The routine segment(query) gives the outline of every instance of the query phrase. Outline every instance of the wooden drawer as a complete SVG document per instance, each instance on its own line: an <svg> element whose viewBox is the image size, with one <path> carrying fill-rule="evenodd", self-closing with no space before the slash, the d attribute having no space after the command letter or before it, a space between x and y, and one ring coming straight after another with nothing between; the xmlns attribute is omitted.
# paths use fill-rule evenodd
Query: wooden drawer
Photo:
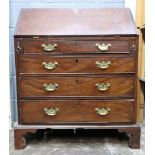
<svg viewBox="0 0 155 155"><path fill-rule="evenodd" d="M44 53L48 54L57 53L96 53L130 53L130 43L129 39L123 38L116 39L110 40L107 38L100 40L85 40L81 41L77 40L54 40L51 38L41 38L37 39L29 38L24 38L22 44L24 51L24 53L32 53L39 54ZM48 46L49 44L53 46L54 47L50 47ZM101 51L99 48L103 48L102 49ZM101 44L105 44L105 47L103 45ZM105 49L107 48L108 48L106 51ZM96 45L99 44L99 46ZM102 51L103 49L104 49L104 51ZM107 47L106 46L110 45ZM50 50L52 51L47 51ZM54 46L55 45L57 46Z"/></svg>
<svg viewBox="0 0 155 155"><path fill-rule="evenodd" d="M94 74L111 73L134 73L135 71L135 62L133 57L116 57L100 56L88 57L90 56L84 57L75 57L71 56L67 57L49 56L46 55L44 56L28 55L21 55L19 59L19 73L22 74L43 74L41 73L49 74L58 73L62 74L65 73L74 73L83 74L88 73L86 74L91 74L96 73Z"/></svg>
<svg viewBox="0 0 155 155"><path fill-rule="evenodd" d="M134 95L134 86L135 82L134 81L134 77L130 76L109 76L105 77L99 76L101 77L93 76L73 77L62 77L54 76L52 77L21 77L19 83L20 81L20 97L69 97L73 96L80 97L91 97L95 96L102 97L133 97ZM95 85L98 83L98 86Z"/></svg>
<svg viewBox="0 0 155 155"><path fill-rule="evenodd" d="M102 123L129 122L133 122L133 108L134 102L129 100L122 100L106 101L100 100L102 101L93 101L89 100L83 101L74 100L66 101L62 101L56 100L58 101L46 100L43 101L39 100L27 100L29 101L24 100L20 102L19 106L20 110L19 116L20 120L20 123L25 124L31 123L38 124L42 124L63 123ZM103 111L100 110L102 109Z"/></svg>

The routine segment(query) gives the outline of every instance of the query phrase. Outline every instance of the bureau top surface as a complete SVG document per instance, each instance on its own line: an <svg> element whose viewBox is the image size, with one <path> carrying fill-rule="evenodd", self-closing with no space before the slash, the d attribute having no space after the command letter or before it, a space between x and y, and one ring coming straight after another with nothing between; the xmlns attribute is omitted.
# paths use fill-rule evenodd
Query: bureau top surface
<svg viewBox="0 0 155 155"><path fill-rule="evenodd" d="M68 36L95 35L101 35L105 36L116 35L137 35L137 33L135 25L130 9L124 8L111 8L89 9L41 9L37 8L39 9L34 8L36 9L22 9L17 23L15 34L15 36Z"/></svg>

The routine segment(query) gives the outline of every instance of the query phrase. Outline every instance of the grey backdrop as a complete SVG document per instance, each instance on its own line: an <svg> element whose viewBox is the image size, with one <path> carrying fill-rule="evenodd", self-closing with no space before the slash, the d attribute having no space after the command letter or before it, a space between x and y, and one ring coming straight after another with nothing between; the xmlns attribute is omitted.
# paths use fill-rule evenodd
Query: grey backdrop
<svg viewBox="0 0 155 155"><path fill-rule="evenodd" d="M14 53L13 36L18 16L21 8L64 8L68 8L66 7L73 8L90 8L117 7L124 7L125 5L125 0L10 0L10 21L9 25L10 37L10 58L9 56L10 62L10 96L11 114L11 121L13 122L17 120L16 100L16 89L15 72Z"/></svg>

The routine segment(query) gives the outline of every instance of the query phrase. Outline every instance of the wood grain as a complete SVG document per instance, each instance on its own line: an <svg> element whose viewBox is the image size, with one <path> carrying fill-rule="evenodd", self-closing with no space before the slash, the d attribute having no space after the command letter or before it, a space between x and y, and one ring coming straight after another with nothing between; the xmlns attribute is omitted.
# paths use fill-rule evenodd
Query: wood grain
<svg viewBox="0 0 155 155"><path fill-rule="evenodd" d="M30 35L49 36L57 36L66 35L64 36L73 35L82 35L80 34L87 35L128 35L126 34L133 35L137 35L137 33L136 29L130 9L126 8L106 8L86 9L82 8L77 10L77 13L75 13L74 9L54 8L29 9L25 9L27 8L23 9L22 9L16 28L15 36L26 36Z"/></svg>
<svg viewBox="0 0 155 155"><path fill-rule="evenodd" d="M29 38L24 38L23 40L23 44L22 44L24 51L24 53L33 53L37 54L42 53L48 54L63 53L130 53L130 44L129 40L123 40L123 37L121 41L119 40L114 39L112 40L108 40L108 38L103 39L103 40L90 41L84 40L86 41L72 40L65 40L65 37L64 40L56 40L53 38L41 38L37 39ZM42 44L47 44L45 45L52 44L57 44L57 47L51 52L47 52L43 49ZM100 44L106 44L110 43L111 45L108 50L104 52L98 49L96 45L97 43Z"/></svg>
<svg viewBox="0 0 155 155"><path fill-rule="evenodd" d="M20 148L25 146L25 142L22 135L28 132L24 129L34 129L49 128L80 128L117 129L121 132L126 132L129 136L129 145L133 148L139 148L140 134L140 127L136 124L137 106L137 80L138 74L137 69L138 63L137 59L138 53L138 35L130 10L125 8L108 8L104 9L80 9L76 10L70 9L23 9L21 12L14 37L15 41L17 89L18 115L18 123L24 126L16 134L16 146ZM58 64L54 70L48 71L42 67L42 61L50 62L57 60ZM110 67L103 71L96 67L96 61L111 61ZM55 91L49 92L43 88L43 83L57 83L58 87ZM44 112L43 108L53 108L55 107L59 108L59 112L54 116L49 116ZM45 52L41 45L50 43L58 45L54 51L50 52ZM96 107L103 108L111 108L110 113L105 116L98 115L95 110ZM109 43L112 45L106 52L102 52L97 48L96 43ZM106 91L99 91L95 85L97 83L110 83L110 88Z"/></svg>
<svg viewBox="0 0 155 155"><path fill-rule="evenodd" d="M51 56L47 55L39 56L36 57L36 55L23 55L19 57L19 74L31 74L29 75L36 74L50 74L61 73L59 74L67 73L86 74L95 74L114 73L134 73L135 71L135 62L133 57L125 57L105 56L96 56L96 55L91 57L89 56L84 57L74 56L62 57L64 56ZM102 62L103 61L109 61L111 62L110 66L106 69L101 69L97 67L96 62L98 61ZM42 64L44 62L48 62L46 63L53 62L58 62L58 64L55 69L51 70L46 69Z"/></svg>
<svg viewBox="0 0 155 155"><path fill-rule="evenodd" d="M94 123L103 123L124 122L132 122L133 120L133 101L114 100L112 101L88 101L90 100L84 101L75 101L77 100L69 101L59 101L55 100L55 101L50 100L46 101L46 100L43 101L39 100L35 101L27 100L29 101L24 100L20 102L20 123L24 124L25 123L43 124L62 123L68 122L72 123L81 122L85 123L89 122ZM110 113L109 114L105 116L101 116L96 113L95 108L99 108L107 107L111 109ZM43 110L45 108L55 108L55 107L59 108L59 112L54 116L47 116Z"/></svg>
<svg viewBox="0 0 155 155"><path fill-rule="evenodd" d="M99 77L93 76L73 77L62 77L54 76L52 77L21 77L19 83L20 81L20 97L53 97L58 96L62 97L73 96L88 96L90 97L94 96L107 97L105 96L112 97L121 97L125 96L132 97L134 96L134 77L119 76ZM43 86L44 83L48 83L46 84L53 83L51 84L56 83L59 85L58 87L55 91L51 92L46 91ZM98 90L95 85L97 83L108 83L111 85L109 89L108 90L103 92Z"/></svg>

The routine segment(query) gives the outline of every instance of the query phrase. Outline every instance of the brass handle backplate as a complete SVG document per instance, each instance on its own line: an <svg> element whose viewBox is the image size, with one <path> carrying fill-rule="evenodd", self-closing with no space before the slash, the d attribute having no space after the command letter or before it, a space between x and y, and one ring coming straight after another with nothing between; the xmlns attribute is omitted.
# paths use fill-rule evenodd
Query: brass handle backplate
<svg viewBox="0 0 155 155"><path fill-rule="evenodd" d="M44 108L45 115L46 114L49 116L55 116L59 110L59 108Z"/></svg>
<svg viewBox="0 0 155 155"><path fill-rule="evenodd" d="M58 45L56 44L43 44L40 46L44 48L43 49L47 52L50 52L55 50Z"/></svg>
<svg viewBox="0 0 155 155"><path fill-rule="evenodd" d="M50 84L44 83L43 86L46 91L51 91L49 92L54 91L58 88L59 85L56 83L52 84L51 82Z"/></svg>
<svg viewBox="0 0 155 155"><path fill-rule="evenodd" d="M95 108L96 113L102 116L104 116L110 113L111 109L106 107L107 108Z"/></svg>
<svg viewBox="0 0 155 155"><path fill-rule="evenodd" d="M109 89L110 88L110 84L108 83L96 83L96 85L97 89L101 91L105 91Z"/></svg>
<svg viewBox="0 0 155 155"><path fill-rule="evenodd" d="M109 43L105 44L105 43L102 44L96 43L97 48L102 51L103 51L103 52L108 50L111 46L111 44Z"/></svg>
<svg viewBox="0 0 155 155"><path fill-rule="evenodd" d="M96 61L96 63L97 67L101 69L105 69L110 68L108 67L112 64L111 63L110 61Z"/></svg>
<svg viewBox="0 0 155 155"><path fill-rule="evenodd" d="M59 63L55 61L53 62L47 62L49 63L45 62L42 62L43 67L48 70L52 70L55 69L58 64Z"/></svg>

